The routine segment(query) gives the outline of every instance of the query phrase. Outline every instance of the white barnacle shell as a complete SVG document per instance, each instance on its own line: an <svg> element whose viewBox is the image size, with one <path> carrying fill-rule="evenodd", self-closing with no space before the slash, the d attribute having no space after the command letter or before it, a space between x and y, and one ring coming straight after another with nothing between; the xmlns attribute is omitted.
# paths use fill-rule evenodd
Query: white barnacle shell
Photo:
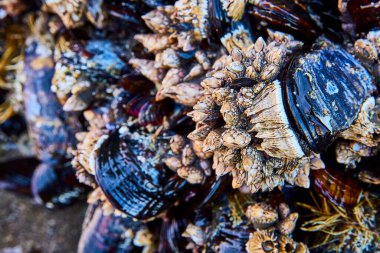
<svg viewBox="0 0 380 253"><path fill-rule="evenodd" d="M195 57L199 64L201 64L202 68L205 70L209 70L211 67L211 63L210 59L209 59L204 51L200 50L199 50L195 53Z"/></svg>
<svg viewBox="0 0 380 253"><path fill-rule="evenodd" d="M375 155L375 151L373 147L371 147L364 145L364 144L352 141L348 141L350 142L338 142L335 148L336 158L337 162L345 165L351 168L355 168L357 163L361 162L362 157L369 157Z"/></svg>
<svg viewBox="0 0 380 253"><path fill-rule="evenodd" d="M282 235L280 235L278 241L278 253L286 253L290 252L297 253L309 253L309 251L306 245L305 244L296 242L288 236Z"/></svg>
<svg viewBox="0 0 380 253"><path fill-rule="evenodd" d="M156 34L135 34L134 39L141 43L149 52L153 52L162 50L168 47L170 42L169 41L169 37L168 35Z"/></svg>
<svg viewBox="0 0 380 253"><path fill-rule="evenodd" d="M183 136L176 134L170 140L170 147L174 154L179 154L185 146L186 142L185 138Z"/></svg>
<svg viewBox="0 0 380 253"><path fill-rule="evenodd" d="M223 84L223 79L221 79L213 77L209 77L202 80L204 81L201 82L201 86L206 89L211 89L220 88Z"/></svg>
<svg viewBox="0 0 380 253"><path fill-rule="evenodd" d="M192 67L189 72L184 78L185 81L191 80L204 74L205 72L205 71L201 64L196 64L193 66Z"/></svg>
<svg viewBox="0 0 380 253"><path fill-rule="evenodd" d="M298 213L292 213L282 220L277 224L277 228L280 233L284 235L288 235L292 233L295 228L297 220L298 220Z"/></svg>
<svg viewBox="0 0 380 253"><path fill-rule="evenodd" d="M260 76L260 80L263 81L271 81L275 78L276 78L280 71L280 67L278 65L274 64L266 64L261 71Z"/></svg>
<svg viewBox="0 0 380 253"><path fill-rule="evenodd" d="M162 92L166 96L173 99L177 102L184 105L191 106L192 106L202 97L203 91L202 87L195 83L180 83L180 84L163 89Z"/></svg>
<svg viewBox="0 0 380 253"><path fill-rule="evenodd" d="M228 101L228 100L232 101L235 100L237 92L234 90L229 88L223 87L224 88L219 88L214 90L212 94L212 97L217 104L221 106L224 101Z"/></svg>
<svg viewBox="0 0 380 253"><path fill-rule="evenodd" d="M226 67L226 72L229 77L234 80L235 79L243 77L245 73L245 66L240 62L234 61Z"/></svg>
<svg viewBox="0 0 380 253"><path fill-rule="evenodd" d="M262 152L257 150L250 146L247 146L241 150L241 161L243 169L251 173L253 171L257 173L264 165L264 158Z"/></svg>
<svg viewBox="0 0 380 253"><path fill-rule="evenodd" d="M165 158L164 157L163 161L166 166L173 171L177 171L181 166L182 168L182 163L180 157L176 156L170 156Z"/></svg>
<svg viewBox="0 0 380 253"><path fill-rule="evenodd" d="M211 152L204 152L203 149L203 141L194 141L193 139L192 144L192 146L195 153L198 158L203 159L208 159L212 157L213 153ZM203 166L204 165L200 166L203 167ZM211 169L211 166L210 167Z"/></svg>
<svg viewBox="0 0 380 253"><path fill-rule="evenodd" d="M278 245L277 238L273 230L258 230L253 233L251 233L248 241L246 245L246 249L248 253L277 253L277 249Z"/></svg>
<svg viewBox="0 0 380 253"><path fill-rule="evenodd" d="M209 96L203 96L193 107L194 110L214 110L216 108L216 104L214 100Z"/></svg>
<svg viewBox="0 0 380 253"><path fill-rule="evenodd" d="M213 163L212 168L214 169L217 176L222 176L232 171L233 167L232 166L225 163L224 160L224 150L216 150L214 153L213 159Z"/></svg>
<svg viewBox="0 0 380 253"><path fill-rule="evenodd" d="M205 175L202 169L194 166L182 166L184 167L180 167L177 171L178 176L179 176L184 179L191 184L199 184L205 181Z"/></svg>
<svg viewBox="0 0 380 253"><path fill-rule="evenodd" d="M373 61L378 59L378 51L375 44L374 44L370 41L366 39L359 39L354 43L355 53L360 57Z"/></svg>
<svg viewBox="0 0 380 253"><path fill-rule="evenodd" d="M223 45L227 50L227 51L231 53L234 48L237 48L241 50L246 50L252 46L253 44L249 31L244 28L244 26L240 25L238 27L230 32L225 34L221 39L221 42Z"/></svg>
<svg viewBox="0 0 380 253"><path fill-rule="evenodd" d="M285 203L280 203L278 207L278 211L281 219L285 219L290 213L290 209L288 205Z"/></svg>
<svg viewBox="0 0 380 253"><path fill-rule="evenodd" d="M193 164L196 159L196 158L195 154L193 150L189 144L188 144L183 148L182 153L182 164L186 166Z"/></svg>
<svg viewBox="0 0 380 253"><path fill-rule="evenodd" d="M252 106L255 95L254 88L250 87L242 87L239 92L237 96L237 103L240 107L245 109L251 106Z"/></svg>
<svg viewBox="0 0 380 253"><path fill-rule="evenodd" d="M227 12L228 16L232 18L234 20L240 20L242 17L244 13L245 7L247 0L222 0L223 8L228 11Z"/></svg>
<svg viewBox="0 0 380 253"><path fill-rule="evenodd" d="M156 60L155 58L156 63L156 67L178 68L180 65L180 61L179 57L177 53L174 49L170 48L168 48L166 49L160 53L156 54Z"/></svg>
<svg viewBox="0 0 380 253"><path fill-rule="evenodd" d="M219 131L211 131L207 136L203 142L203 152L212 152L221 147L222 145L221 135L217 132Z"/></svg>
<svg viewBox="0 0 380 253"><path fill-rule="evenodd" d="M241 113L236 103L237 102L229 101L224 101L220 109L220 113L221 113L226 124L226 125L231 126L237 126L241 120L240 115Z"/></svg>
<svg viewBox="0 0 380 253"><path fill-rule="evenodd" d="M345 139L352 140L363 144L370 147L374 147L379 144L380 140L377 136L379 129L379 124L371 118L371 114L374 113L375 107L376 105L374 97L371 97L366 99L361 107L360 113L357 118L352 125L348 129L341 133L341 136Z"/></svg>
<svg viewBox="0 0 380 253"><path fill-rule="evenodd" d="M235 128L230 128L223 132L222 136L221 136L223 141L223 145L229 148L235 148L235 149L239 148L243 148L249 144L251 140L251 138L250 134L242 130Z"/></svg>
<svg viewBox="0 0 380 253"><path fill-rule="evenodd" d="M162 34L169 32L173 29L171 28L172 24L172 20L170 18L170 14L174 12L174 7L172 6L167 6L164 8L158 8L149 12L146 14L142 16L142 18L145 22L146 25L152 30L157 33Z"/></svg>
<svg viewBox="0 0 380 253"><path fill-rule="evenodd" d="M211 128L209 126L205 125L201 126L197 126L195 130L191 132L188 136L188 138L194 141L201 141L205 139L211 130Z"/></svg>
<svg viewBox="0 0 380 253"><path fill-rule="evenodd" d="M95 145L94 145L92 150L89 154L88 163L89 173L95 175L96 167L96 161L101 145L110 137L107 135L102 135L98 140ZM120 127L119 131L121 129Z"/></svg>
<svg viewBox="0 0 380 253"><path fill-rule="evenodd" d="M254 136L263 140L258 149L264 151L269 155L274 157L293 158L299 158L304 156L304 153L301 147L294 131L291 127L285 111L281 88L279 82L275 81L263 88L263 89L257 96L254 101L252 106L248 108L245 112L253 126L250 131L256 132L258 133Z"/></svg>
<svg viewBox="0 0 380 253"><path fill-rule="evenodd" d="M283 60L284 55L285 57L286 51L284 46L276 46L272 48L271 48L265 56L266 61L271 64L276 65L280 65L280 64Z"/></svg>

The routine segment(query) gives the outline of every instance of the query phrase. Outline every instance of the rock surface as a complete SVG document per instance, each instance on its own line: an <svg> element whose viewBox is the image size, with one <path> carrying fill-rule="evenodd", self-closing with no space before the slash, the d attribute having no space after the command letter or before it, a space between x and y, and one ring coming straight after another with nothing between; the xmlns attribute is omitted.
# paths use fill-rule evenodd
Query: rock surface
<svg viewBox="0 0 380 253"><path fill-rule="evenodd" d="M82 202L78 203L66 208L50 210L42 206L37 204L30 198L26 196L22 196L0 190L0 253L61 253L76 252L81 230L82 222L87 204Z"/></svg>

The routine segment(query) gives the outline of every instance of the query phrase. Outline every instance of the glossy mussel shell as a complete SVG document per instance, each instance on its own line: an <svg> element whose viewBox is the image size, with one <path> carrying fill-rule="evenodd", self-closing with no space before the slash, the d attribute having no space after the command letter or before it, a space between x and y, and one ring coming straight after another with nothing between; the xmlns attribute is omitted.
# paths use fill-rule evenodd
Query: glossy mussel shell
<svg viewBox="0 0 380 253"><path fill-rule="evenodd" d="M313 182L313 186L315 190L335 205L343 207L353 207L358 204L360 199L362 195L362 189L360 185L358 180L347 173L343 173L343 172L337 169L328 168L324 170L312 170L311 177Z"/></svg>
<svg viewBox="0 0 380 253"><path fill-rule="evenodd" d="M140 156L148 158L151 155L145 150L136 150L136 148L131 146L133 142L139 142L128 137L123 137L116 131L109 136L100 146L98 152L98 156L96 160L96 180L108 199L114 207L124 212L133 217L140 219L148 219L156 216L164 210L171 206L177 199L178 194L182 188L187 184L184 181L163 166L152 166L147 162L143 163L138 160L136 156Z"/></svg>
<svg viewBox="0 0 380 253"><path fill-rule="evenodd" d="M351 55L339 47L329 42L323 41L315 45L313 51L307 54L296 57L291 62L286 75L286 87L285 92L287 99L288 109L299 132L308 145L313 151L320 152L324 151L334 140L340 132L350 127L359 114L361 105L373 88L371 76L361 64Z"/></svg>

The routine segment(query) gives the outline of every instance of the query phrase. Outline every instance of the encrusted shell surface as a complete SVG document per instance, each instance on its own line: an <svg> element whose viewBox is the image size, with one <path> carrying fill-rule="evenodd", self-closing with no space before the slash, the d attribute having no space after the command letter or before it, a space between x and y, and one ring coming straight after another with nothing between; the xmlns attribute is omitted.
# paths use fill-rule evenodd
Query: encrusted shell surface
<svg viewBox="0 0 380 253"><path fill-rule="evenodd" d="M128 68L121 58L122 52L121 44L115 41L96 39L83 42L73 39L69 40L60 36L54 52L54 57L56 62L52 89L56 94L62 104L65 111L81 111L88 108L91 103L95 100L104 97L111 85L116 83L121 76L127 73Z"/></svg>
<svg viewBox="0 0 380 253"><path fill-rule="evenodd" d="M275 80L284 67L292 52L300 48L302 43L295 40L292 36L270 30L270 37L268 43L262 38L257 39L255 43L251 42L251 46L241 50L237 48L231 50L231 55L227 57L222 57L216 61L208 78L204 79L200 84L204 89L204 94L194 106L193 111L188 114L197 123L196 128L188 137L194 140L203 142L203 151L214 152L213 166L218 176L231 172L233 177L232 187L248 186L252 192L270 190L286 182L308 188L309 159L305 154L300 145L296 134L292 128L291 123L286 116L284 101L280 82Z"/></svg>
<svg viewBox="0 0 380 253"><path fill-rule="evenodd" d="M314 152L322 152L331 144L338 134L350 127L353 122L357 118L364 100L373 92L374 88L371 77L367 71L356 59L341 48L328 42L320 42L315 45L314 51L300 57L295 58L292 62L287 73L286 90L287 103L295 125L298 131Z"/></svg>

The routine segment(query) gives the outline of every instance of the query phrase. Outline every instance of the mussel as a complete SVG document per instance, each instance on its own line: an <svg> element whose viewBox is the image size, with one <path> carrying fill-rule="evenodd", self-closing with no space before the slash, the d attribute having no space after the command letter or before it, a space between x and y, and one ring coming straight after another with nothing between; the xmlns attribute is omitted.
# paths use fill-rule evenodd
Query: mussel
<svg viewBox="0 0 380 253"><path fill-rule="evenodd" d="M102 140L97 151L97 155L95 163L96 179L109 201L117 208L131 216L140 219L146 219L154 217L167 208L176 202L179 192L186 186L186 182L173 173L163 165L158 163L156 159L165 152L165 148L157 146L153 150L149 148L150 135L144 139L143 135L132 134L123 136L123 131L129 131L122 128L112 133L104 140Z"/></svg>
<svg viewBox="0 0 380 253"><path fill-rule="evenodd" d="M34 174L32 181L32 191L36 199L40 202L48 202L52 201L58 203L62 200L63 204L67 203L66 198L59 198L72 191L77 191L73 188L76 183L65 185L67 177L75 181L75 174L72 168L66 168L61 165L68 161L69 155L67 151L71 148L75 146L74 129L79 127L78 122L73 123L76 116L73 114L64 113L62 107L57 98L55 93L51 90L52 80L54 73L54 63L53 56L52 35L48 34L44 36L36 34L28 39L24 55L24 73L26 78L23 91L24 95L25 117L32 143L35 156L41 161L41 164Z"/></svg>
<svg viewBox="0 0 380 253"><path fill-rule="evenodd" d="M287 111L297 131L301 143L306 143L306 149L310 149L316 152L322 152L336 139L339 133L350 127L359 114L361 106L366 98L370 96L374 89L372 77L367 71L354 57L338 46L326 41L322 41L315 44L314 48L311 52L301 56L295 57L290 64L284 76L286 103Z"/></svg>
<svg viewBox="0 0 380 253"><path fill-rule="evenodd" d="M144 232L148 230L147 226L139 221L135 221L130 217L117 216L114 214L107 215L103 212L101 203L97 203L95 204L91 204L87 209L83 225L82 232L78 247L78 253L85 253L89 252L98 253L123 252L144 252L144 246L150 247L154 245L144 245L147 240L149 244L149 238L139 238L139 237L144 237Z"/></svg>
<svg viewBox="0 0 380 253"><path fill-rule="evenodd" d="M309 40L313 40L321 33L321 29L317 25L304 8L298 1L288 0L266 0L262 1L253 1L253 5L248 5L248 13L254 16L257 20L269 25L274 28L287 32L293 33L295 35L302 36L303 39Z"/></svg>
<svg viewBox="0 0 380 253"><path fill-rule="evenodd" d="M358 180L354 178L349 175L345 175L343 172L336 169L329 168L324 170L314 171L312 173L313 185L317 192L321 194L335 205L347 207L352 207L356 205L359 201L363 192L360 185Z"/></svg>

